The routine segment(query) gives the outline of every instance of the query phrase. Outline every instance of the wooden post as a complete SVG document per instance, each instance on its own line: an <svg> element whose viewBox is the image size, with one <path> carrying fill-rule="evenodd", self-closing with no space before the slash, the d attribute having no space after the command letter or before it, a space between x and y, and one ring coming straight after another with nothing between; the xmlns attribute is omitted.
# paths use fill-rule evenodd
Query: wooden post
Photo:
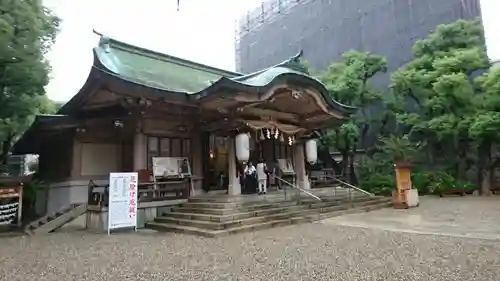
<svg viewBox="0 0 500 281"><path fill-rule="evenodd" d="M18 188L18 206L17 223L17 227L21 227L22 225L22 217L23 199L23 183L20 183L19 187Z"/></svg>
<svg viewBox="0 0 500 281"><path fill-rule="evenodd" d="M394 208L399 209L405 209L409 207L407 198L406 193L407 195L407 190L410 190L412 186L411 181L411 168L409 164L405 163L398 163L394 164L396 176L396 190L394 190L392 195L393 204Z"/></svg>

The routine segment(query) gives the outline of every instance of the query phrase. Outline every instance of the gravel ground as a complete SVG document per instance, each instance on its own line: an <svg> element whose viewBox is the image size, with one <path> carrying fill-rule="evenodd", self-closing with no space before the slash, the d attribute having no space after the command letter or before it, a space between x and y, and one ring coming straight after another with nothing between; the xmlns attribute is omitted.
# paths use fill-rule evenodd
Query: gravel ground
<svg viewBox="0 0 500 281"><path fill-rule="evenodd" d="M285 227L215 239L184 235L157 233L115 234L110 236L91 234L83 232L59 233L44 237L33 237L0 238L0 280L209 280L377 280L381 281L440 280L483 280L487 281L500 280L500 243L488 240L413 234L315 223Z"/></svg>

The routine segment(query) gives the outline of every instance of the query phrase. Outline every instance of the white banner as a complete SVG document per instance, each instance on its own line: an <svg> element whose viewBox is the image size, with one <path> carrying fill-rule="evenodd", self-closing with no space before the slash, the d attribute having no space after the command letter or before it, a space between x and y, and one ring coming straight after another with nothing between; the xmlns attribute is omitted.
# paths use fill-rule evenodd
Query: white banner
<svg viewBox="0 0 500 281"><path fill-rule="evenodd" d="M132 227L136 230L137 224L138 175L137 171L132 173L110 173L109 184L109 193L108 216L108 235L111 229Z"/></svg>

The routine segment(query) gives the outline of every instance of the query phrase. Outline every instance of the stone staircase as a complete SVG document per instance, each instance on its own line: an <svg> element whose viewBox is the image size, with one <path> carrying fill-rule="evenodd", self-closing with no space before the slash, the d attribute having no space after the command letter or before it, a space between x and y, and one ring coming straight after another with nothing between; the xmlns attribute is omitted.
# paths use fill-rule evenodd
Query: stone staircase
<svg viewBox="0 0 500 281"><path fill-rule="evenodd" d="M26 225L25 229L25 233L31 235L42 234L46 234L54 231L61 227L65 224L75 219L83 214L87 211L87 204L74 204L58 212L53 213L40 218Z"/></svg>
<svg viewBox="0 0 500 281"><path fill-rule="evenodd" d="M337 188L333 193L331 189L323 189L312 193L321 198L321 202L302 193L299 199L291 198L285 199L283 193L275 193L267 196L249 195L236 197L224 196L203 196L191 198L183 205L173 208L171 212L165 213L155 218L153 222L146 223L146 227L154 230L185 233L213 237L263 229L292 224L311 222L345 214L370 211L390 206L390 198L378 197L372 197L357 191ZM347 199L351 196L352 200Z"/></svg>

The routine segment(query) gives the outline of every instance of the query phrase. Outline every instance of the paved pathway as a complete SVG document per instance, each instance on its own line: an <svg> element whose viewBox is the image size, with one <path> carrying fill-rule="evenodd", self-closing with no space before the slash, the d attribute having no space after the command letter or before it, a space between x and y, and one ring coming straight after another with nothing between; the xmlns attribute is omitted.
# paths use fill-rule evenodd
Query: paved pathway
<svg viewBox="0 0 500 281"><path fill-rule="evenodd" d="M490 239L467 238L444 235L426 235L402 232L394 228L390 231L384 230L375 223L370 227L354 227L344 226L347 217L358 222L363 216L353 215L317 223L285 227L224 238L212 239L184 235L144 232L106 236L78 232L60 233L42 237L0 238L0 280L208 280L375 280L379 281L444 280L474 280L485 281L500 280L500 243ZM410 211L389 209L363 215L376 219L383 215L401 221L405 214L422 215L420 221L426 222L435 217L454 219L457 225L464 223L473 226L478 217L483 218L478 225L493 223L489 220L500 216L500 198L459 198L447 198L439 201L440 205L431 204L434 199L424 200L421 207ZM418 219L405 224L420 225Z"/></svg>
<svg viewBox="0 0 500 281"><path fill-rule="evenodd" d="M475 238L496 240L500 241L500 197L448 197L444 198L434 197L423 197L419 208L404 210L384 209L362 214L357 214L333 218L324 221L325 224L358 227L362 227L385 230L402 232Z"/></svg>

